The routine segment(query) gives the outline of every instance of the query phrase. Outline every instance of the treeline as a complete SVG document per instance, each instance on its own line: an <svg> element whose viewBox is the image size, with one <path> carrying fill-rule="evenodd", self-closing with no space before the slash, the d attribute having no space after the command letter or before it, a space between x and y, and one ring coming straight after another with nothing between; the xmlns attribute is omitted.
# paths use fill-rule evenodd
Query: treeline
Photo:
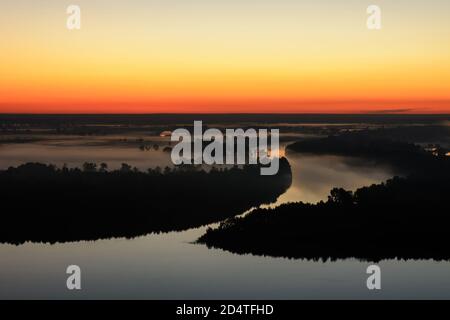
<svg viewBox="0 0 450 320"><path fill-rule="evenodd" d="M286 204L274 209L257 209L244 217L227 219L216 229L210 229L197 241L212 247L225 249L240 254L247 253L280 257L331 260L349 258L374 261L393 258L404 259L450 259L448 244L450 237L450 180L449 159L435 159L435 166L429 167L426 173L420 172L405 178L396 177L384 183L358 189L355 193L341 189L333 189L327 201L316 204L294 203Z"/></svg>
<svg viewBox="0 0 450 320"><path fill-rule="evenodd" d="M189 166L162 169L158 168L142 172L124 163L119 170L109 171L106 164L85 163L82 169L30 163L6 170L0 172L0 201L2 205L0 229L0 242L5 242L18 244L28 241L49 243L117 237L133 237L153 232L163 232L183 230L208 224L236 215L261 204L274 202L291 184L291 172L289 162L284 157L280 162L280 170L276 176L260 176L260 167L256 165L223 169L212 168L209 172Z"/></svg>
<svg viewBox="0 0 450 320"><path fill-rule="evenodd" d="M297 152L319 154L329 154L356 157L370 158L373 161L392 165L399 171L405 173L410 173L427 170L436 165L444 165L445 162L435 162L436 158L445 159L445 152L434 154L428 152L422 147L413 143L396 140L382 136L384 135L364 131L366 132L344 133L339 135L335 135L324 138L314 139L299 141L287 146L287 150Z"/></svg>
<svg viewBox="0 0 450 320"><path fill-rule="evenodd" d="M414 143L424 143L435 142L450 143L450 126L441 124L445 121L440 124L418 125L404 125L380 128L375 130L371 129L361 132L366 135L370 135L372 138L392 140Z"/></svg>

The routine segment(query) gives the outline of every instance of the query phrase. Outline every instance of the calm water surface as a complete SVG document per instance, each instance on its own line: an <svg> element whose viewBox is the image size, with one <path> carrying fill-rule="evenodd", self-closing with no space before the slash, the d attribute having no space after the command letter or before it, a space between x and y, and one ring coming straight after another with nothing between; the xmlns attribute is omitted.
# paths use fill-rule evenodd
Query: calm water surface
<svg viewBox="0 0 450 320"><path fill-rule="evenodd" d="M429 261L384 261L380 263L382 270L382 290L377 292L368 291L365 284L367 263L349 259L335 262L319 262L232 254L221 250L209 249L202 245L191 244L207 229L203 227L178 233L145 236L131 240L118 239L50 245L29 243L21 246L0 245L0 298L66 298L70 299L85 298L194 299L270 299L365 298L369 299L390 298L450 298L450 263ZM326 199L330 189L337 186L352 189L386 180L395 174L391 169L355 159L333 156L310 156L287 153L293 172L293 183L290 189L278 199L277 204L293 201L315 202ZM89 144L80 145L69 141L0 145L0 167L4 168L29 161L47 162L62 165L78 166L87 161L108 163L112 169L125 162L142 169L170 164L170 155L159 150L141 151L137 146ZM82 290L76 292L68 291L65 286L66 279L65 268L73 263L82 267Z"/></svg>

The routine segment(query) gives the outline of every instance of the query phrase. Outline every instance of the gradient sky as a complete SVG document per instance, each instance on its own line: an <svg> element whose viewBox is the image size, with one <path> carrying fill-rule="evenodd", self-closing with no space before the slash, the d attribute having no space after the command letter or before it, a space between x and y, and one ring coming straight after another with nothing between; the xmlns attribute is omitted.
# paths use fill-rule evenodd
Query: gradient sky
<svg viewBox="0 0 450 320"><path fill-rule="evenodd" d="M450 1L445 0L133 0L0 0L0 113L106 113L243 112L343 113L356 112L450 113ZM82 29L77 31L66 30L66 7L71 4L80 5L82 14ZM371 3L381 6L383 29L379 31L368 31L366 9Z"/></svg>

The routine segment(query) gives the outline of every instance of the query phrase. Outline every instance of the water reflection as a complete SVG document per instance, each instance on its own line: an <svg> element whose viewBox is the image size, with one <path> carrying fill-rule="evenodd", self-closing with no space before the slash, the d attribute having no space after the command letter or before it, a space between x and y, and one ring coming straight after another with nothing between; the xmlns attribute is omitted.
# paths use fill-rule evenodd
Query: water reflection
<svg viewBox="0 0 450 320"><path fill-rule="evenodd" d="M131 240L119 239L104 241L51 245L28 244L18 247L6 245L0 246L2 265L0 269L0 298L67 299L88 298L135 299L337 299L375 299L408 298L415 299L450 298L450 262L417 261L401 262L392 260L380 262L383 273L383 290L376 293L368 291L365 285L367 264L353 260L349 260L326 263L278 258L257 257L249 255L240 256L219 250L209 250L205 246L189 244L190 240L198 237L205 230L203 228L180 233L148 236ZM65 270L67 266L76 263L83 269L82 291L70 292L65 288L66 277Z"/></svg>

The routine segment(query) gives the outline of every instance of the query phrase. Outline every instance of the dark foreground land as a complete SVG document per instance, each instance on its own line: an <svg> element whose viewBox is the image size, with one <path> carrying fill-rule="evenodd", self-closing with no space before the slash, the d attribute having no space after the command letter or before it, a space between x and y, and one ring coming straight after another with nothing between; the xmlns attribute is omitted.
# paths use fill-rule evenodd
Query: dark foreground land
<svg viewBox="0 0 450 320"><path fill-rule="evenodd" d="M121 170L107 172L105 165L99 168L94 164L85 163L83 170L66 168L58 169L53 166L31 163L0 172L0 201L1 205L0 242L19 244L27 241L40 242L60 242L97 239L115 237L133 237L155 232L179 231L220 221L241 213L255 206L275 201L291 185L291 172L289 163L284 157L280 162L280 172L274 176L260 176L260 166L248 166L206 172L189 168L166 169L162 172L156 169L143 173L124 165Z"/></svg>
<svg viewBox="0 0 450 320"><path fill-rule="evenodd" d="M352 258L375 261L392 258L407 259L450 259L449 243L450 239L450 157L429 153L418 147L410 144L354 134L293 144L289 149L293 151L304 152L344 154L372 158L398 166L403 166L409 174L404 178L396 177L384 183L362 188L352 192L337 188L332 190L327 201L314 204L296 203L286 204L273 209L258 209L243 217L231 218L224 222L216 229L210 229L197 241L210 247L226 249L234 253L264 255L280 257L315 259L337 259Z"/></svg>

